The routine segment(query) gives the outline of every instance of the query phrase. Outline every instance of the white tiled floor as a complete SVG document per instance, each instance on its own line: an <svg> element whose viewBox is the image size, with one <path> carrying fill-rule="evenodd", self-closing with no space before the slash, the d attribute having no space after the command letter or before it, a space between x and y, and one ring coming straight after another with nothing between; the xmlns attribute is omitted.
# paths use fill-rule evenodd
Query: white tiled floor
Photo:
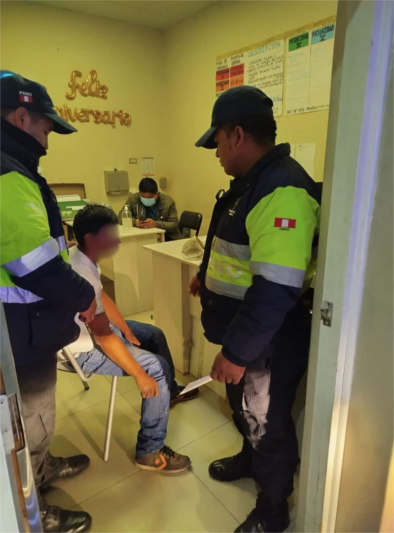
<svg viewBox="0 0 394 533"><path fill-rule="evenodd" d="M90 390L85 392L77 375L59 372L58 379L56 432L51 450L56 455L66 456L85 452L91 459L91 467L78 478L64 482L47 492L46 497L49 502L67 508L84 509L93 516L93 532L232 532L254 506L256 494L255 484L250 480L243 480L229 484L217 483L209 477L207 467L212 460L237 453L241 445L241 439L233 425L228 404L208 388L203 387L199 398L191 402L178 405L171 409L167 443L176 450L189 455L193 463L192 471L174 476L168 476L139 470L133 463L136 437L139 428L140 396L133 378L119 378L109 460L106 464L102 458L111 378L96 376L90 382ZM153 323L152 312L132 317L137 320ZM183 385L194 377L177 375L178 381ZM293 520L288 531L294 531L295 523L294 517L295 507L293 503L291 513Z"/></svg>

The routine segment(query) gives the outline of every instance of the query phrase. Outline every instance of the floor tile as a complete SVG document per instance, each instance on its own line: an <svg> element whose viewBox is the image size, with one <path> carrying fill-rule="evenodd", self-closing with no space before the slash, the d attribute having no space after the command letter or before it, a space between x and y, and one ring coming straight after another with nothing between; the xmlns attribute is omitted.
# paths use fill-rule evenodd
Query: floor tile
<svg viewBox="0 0 394 533"><path fill-rule="evenodd" d="M239 522L243 522L252 509L254 508L257 494L257 488L255 482L250 479L245 479L230 483L224 483L218 482L210 478L208 471L209 464L216 459L234 455L240 451L242 446L242 438L231 421L181 449L181 453L189 455L192 461L193 472Z"/></svg>
<svg viewBox="0 0 394 533"><path fill-rule="evenodd" d="M234 531L238 524L234 518L191 472L169 476L149 472L141 471L83 503L80 507L91 514L93 518L92 532L230 532Z"/></svg>
<svg viewBox="0 0 394 533"><path fill-rule="evenodd" d="M200 396L195 400L175 405L170 411L170 415L166 443L176 450L183 446L190 443L213 430L221 426L230 420L231 416L231 411L228 403L206 387L200 388ZM124 394L124 397L139 413L141 408L141 397L138 388L134 390Z"/></svg>
<svg viewBox="0 0 394 533"><path fill-rule="evenodd" d="M217 498L235 517L238 521L242 522L253 508L254 508L258 491L258 486L252 479L244 479L229 483L224 483L218 482L210 478L208 471L209 464L216 459L227 457L237 454L241 449L243 440L232 422L229 422L192 443L180 449L181 454L189 455L192 460L193 472ZM296 507L298 496L298 486L299 478L297 473L294 480L295 491L289 499L289 505L290 519L294 520L296 516Z"/></svg>
<svg viewBox="0 0 394 533"><path fill-rule="evenodd" d="M67 415L75 413L109 399L110 395L111 386L105 376L96 376L89 381L89 390L85 391L82 383L77 374L58 371L58 378L56 399L57 403L57 419L60 419Z"/></svg>
<svg viewBox="0 0 394 533"><path fill-rule="evenodd" d="M91 458L91 465L87 470L75 479L62 482L58 484L58 488L51 489L45 496L50 503L69 508L107 488L140 470L134 464L134 458L136 439L139 428L139 416L125 399L120 394L116 399L115 405L109 461L105 463L103 459L103 454L108 408L108 402L101 403L57 421L54 440L51 446L51 451L54 455L65 456L85 453Z"/></svg>

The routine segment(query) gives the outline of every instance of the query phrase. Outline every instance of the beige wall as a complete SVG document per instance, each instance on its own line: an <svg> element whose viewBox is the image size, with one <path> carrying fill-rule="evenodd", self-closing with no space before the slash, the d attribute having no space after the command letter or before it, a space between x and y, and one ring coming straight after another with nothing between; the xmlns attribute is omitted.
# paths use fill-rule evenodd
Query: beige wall
<svg viewBox="0 0 394 533"><path fill-rule="evenodd" d="M206 232L216 193L219 189L228 187L229 179L224 173L216 159L213 151L194 148L194 143L210 124L211 112L215 97L214 73L217 56L263 40L336 14L337 3L333 1L304 2L290 1L269 1L253 2L244 1L240 2L220 2L167 31L167 113L166 126L169 157L167 167L172 189L180 207L200 211L204 217L202 235ZM321 181L323 177L328 111L318 112L278 118L278 142L316 142L315 180Z"/></svg>
<svg viewBox="0 0 394 533"><path fill-rule="evenodd" d="M339 533L352 532L378 532L381 524L386 490L391 491L387 484L393 441L393 257L393 85L392 70L388 97L388 102L383 130L379 178L372 225L365 283L363 294L362 310L350 404L338 507L337 521L335 531ZM386 506L385 522L387 527L390 511ZM394 506L391 500L391 514Z"/></svg>
<svg viewBox="0 0 394 533"><path fill-rule="evenodd" d="M89 123L77 123L78 133L67 136L51 134L49 154L41 160L47 182L85 182L88 199L110 203L116 208L124 202L124 198L107 198L104 186L104 170L129 170L130 186L136 186L141 178L139 165L129 165L129 157L139 157L143 155L154 155L157 159L156 168L158 175L166 175L162 154L165 150L159 117L162 113L163 54L164 36L160 31L32 3L1 1L1 68L16 71L29 78L39 81L47 87L55 105L67 104L72 107L117 111L122 109L132 115L132 125L128 127ZM65 98L72 70L80 70L85 78L93 68L97 71L99 81L109 87L107 100L77 95L76 100L69 101Z"/></svg>

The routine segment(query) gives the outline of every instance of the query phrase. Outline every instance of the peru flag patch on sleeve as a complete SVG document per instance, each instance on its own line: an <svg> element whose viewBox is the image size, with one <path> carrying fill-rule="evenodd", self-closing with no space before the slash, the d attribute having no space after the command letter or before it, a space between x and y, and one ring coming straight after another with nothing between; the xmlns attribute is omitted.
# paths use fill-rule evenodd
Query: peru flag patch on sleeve
<svg viewBox="0 0 394 533"><path fill-rule="evenodd" d="M296 219L280 218L275 218L275 222L274 227L289 229L297 227L296 226Z"/></svg>

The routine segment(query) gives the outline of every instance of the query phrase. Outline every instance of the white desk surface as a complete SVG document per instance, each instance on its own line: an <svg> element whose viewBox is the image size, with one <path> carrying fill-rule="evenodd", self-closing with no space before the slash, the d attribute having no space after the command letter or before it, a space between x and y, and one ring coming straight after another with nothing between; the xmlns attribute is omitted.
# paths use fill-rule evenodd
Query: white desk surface
<svg viewBox="0 0 394 533"><path fill-rule="evenodd" d="M143 229L135 227L124 228L122 225L119 225L119 234L121 239L127 238L130 237L142 237L147 235L156 234L160 234L165 233L165 230L157 228L149 228Z"/></svg>
<svg viewBox="0 0 394 533"><path fill-rule="evenodd" d="M181 252L184 245L189 239L183 239L174 241L161 243L150 245L145 245L144 248L158 254L180 261L185 264L199 267L201 263L201 260L190 260L183 257ZM206 240L206 236L200 237L199 238L204 244Z"/></svg>

